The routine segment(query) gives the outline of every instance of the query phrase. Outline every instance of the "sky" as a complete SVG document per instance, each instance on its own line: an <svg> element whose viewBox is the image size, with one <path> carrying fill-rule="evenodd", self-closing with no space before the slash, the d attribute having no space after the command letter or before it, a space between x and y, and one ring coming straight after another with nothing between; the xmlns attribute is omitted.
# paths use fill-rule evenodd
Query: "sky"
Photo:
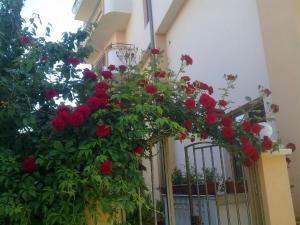
<svg viewBox="0 0 300 225"><path fill-rule="evenodd" d="M47 40L52 40L52 41L61 39L61 34L66 31L71 32L75 32L78 28L82 26L82 21L76 21L72 12L72 7L75 0L25 0L25 6L22 12L22 16L27 20L32 17L33 13L39 14L43 24L42 25L43 29L40 30L39 35L43 35L45 26L49 23L53 26L51 33L51 38Z"/></svg>

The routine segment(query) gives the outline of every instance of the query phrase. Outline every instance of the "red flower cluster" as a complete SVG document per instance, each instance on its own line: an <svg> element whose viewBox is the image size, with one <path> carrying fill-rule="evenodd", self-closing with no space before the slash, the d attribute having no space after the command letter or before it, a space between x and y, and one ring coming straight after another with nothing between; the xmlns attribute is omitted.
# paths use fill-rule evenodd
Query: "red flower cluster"
<svg viewBox="0 0 300 225"><path fill-rule="evenodd" d="M144 150L142 146L138 145L134 148L134 150L133 151L135 155L142 155L144 152Z"/></svg>
<svg viewBox="0 0 300 225"><path fill-rule="evenodd" d="M275 104L271 104L271 106L270 106L273 113L275 113L279 112L279 105Z"/></svg>
<svg viewBox="0 0 300 225"><path fill-rule="evenodd" d="M156 48L152 48L151 50L151 54L156 55L160 53L160 50Z"/></svg>
<svg viewBox="0 0 300 225"><path fill-rule="evenodd" d="M97 125L96 129L96 133L98 137L105 137L109 136L109 135L111 131L111 127L105 124L100 124L102 125Z"/></svg>
<svg viewBox="0 0 300 225"><path fill-rule="evenodd" d="M181 79L182 80L187 82L191 80L191 78L189 76L185 75L186 76L182 76Z"/></svg>
<svg viewBox="0 0 300 225"><path fill-rule="evenodd" d="M234 133L235 131L233 127L229 126L228 127L224 127L222 130L222 134L224 138L228 139L232 139L234 137Z"/></svg>
<svg viewBox="0 0 300 225"><path fill-rule="evenodd" d="M42 56L41 54L40 61L44 62L48 61L49 57L48 55L44 54Z"/></svg>
<svg viewBox="0 0 300 225"><path fill-rule="evenodd" d="M96 80L97 78L97 77L96 73L87 68L86 67L83 71L83 78L86 80Z"/></svg>
<svg viewBox="0 0 300 225"><path fill-rule="evenodd" d="M203 141L204 140L208 138L208 133L207 132L204 132L200 133L200 137Z"/></svg>
<svg viewBox="0 0 300 225"><path fill-rule="evenodd" d="M116 70L116 66L111 64L108 66L108 68L111 72L112 71Z"/></svg>
<svg viewBox="0 0 300 225"><path fill-rule="evenodd" d="M231 118L227 117L229 116L224 116L221 120L221 124L225 127L230 127L232 125L232 121Z"/></svg>
<svg viewBox="0 0 300 225"><path fill-rule="evenodd" d="M76 57L68 57L67 60L68 63L73 65L74 66L78 66L76 65L80 64L80 59Z"/></svg>
<svg viewBox="0 0 300 225"><path fill-rule="evenodd" d="M164 78L166 76L166 72L164 71L157 71L154 73L154 77L159 78Z"/></svg>
<svg viewBox="0 0 300 225"><path fill-rule="evenodd" d="M56 89L55 88L51 88L47 90L46 89L45 95L47 99L51 99L59 95L58 94L58 93Z"/></svg>
<svg viewBox="0 0 300 225"><path fill-rule="evenodd" d="M192 127L192 123L193 123L191 119L187 119L183 121L183 126L187 129L191 128Z"/></svg>
<svg viewBox="0 0 300 225"><path fill-rule="evenodd" d="M229 75L225 75L225 79L229 81L235 81L237 79L237 75L231 74L227 74Z"/></svg>
<svg viewBox="0 0 300 225"><path fill-rule="evenodd" d="M145 91L150 94L154 94L157 93L157 87L156 86L152 84L148 84L145 88Z"/></svg>
<svg viewBox="0 0 300 225"><path fill-rule="evenodd" d="M207 111L211 111L215 108L216 104L216 102L212 97L207 94L205 94L205 93L201 95L199 99L199 103L205 107Z"/></svg>
<svg viewBox="0 0 300 225"><path fill-rule="evenodd" d="M96 91L97 90L102 89L106 91L107 89L108 91L109 86L106 82L102 81L95 84Z"/></svg>
<svg viewBox="0 0 300 225"><path fill-rule="evenodd" d="M185 62L187 66L188 65L192 65L193 64L193 60L189 55L185 54L184 53L181 57L181 61Z"/></svg>
<svg viewBox="0 0 300 225"><path fill-rule="evenodd" d="M260 132L262 128L261 125L257 123L251 124L251 122L250 122L246 120L242 122L242 126L245 132L250 132L251 130L254 134L259 135Z"/></svg>
<svg viewBox="0 0 300 225"><path fill-rule="evenodd" d="M122 73L126 71L127 69L128 68L124 65L120 65L119 67L119 71Z"/></svg>
<svg viewBox="0 0 300 225"><path fill-rule="evenodd" d="M179 133L178 137L180 141L181 142L187 138L187 133L183 132Z"/></svg>
<svg viewBox="0 0 300 225"><path fill-rule="evenodd" d="M207 112L207 113L205 121L207 125L211 125L215 124L217 120L217 116L216 113L215 113L211 111Z"/></svg>
<svg viewBox="0 0 300 225"><path fill-rule="evenodd" d="M36 170L36 164L35 160L31 157L28 157L24 159L22 163L23 170L26 172L32 173L33 172Z"/></svg>
<svg viewBox="0 0 300 225"><path fill-rule="evenodd" d="M228 105L228 102L222 99L223 100L219 100L219 102L218 102L220 106L225 107Z"/></svg>
<svg viewBox="0 0 300 225"><path fill-rule="evenodd" d="M293 143L288 143L286 147L293 150L292 151L293 153L296 149L296 145Z"/></svg>
<svg viewBox="0 0 300 225"><path fill-rule="evenodd" d="M23 35L19 37L19 41L21 44L22 45L27 45L31 43L31 40L29 36L28 36Z"/></svg>
<svg viewBox="0 0 300 225"><path fill-rule="evenodd" d="M111 174L112 170L111 172L112 162L113 161L108 160L106 161L102 163L101 162L100 169L101 174L106 175Z"/></svg>
<svg viewBox="0 0 300 225"><path fill-rule="evenodd" d="M112 77L112 72L108 70L104 70L100 72L102 73L101 74L104 78L105 79L111 79Z"/></svg>
<svg viewBox="0 0 300 225"><path fill-rule="evenodd" d="M264 136L262 144L262 148L265 150L271 150L273 145L273 143L271 139L269 137L265 136Z"/></svg>
<svg viewBox="0 0 300 225"><path fill-rule="evenodd" d="M193 98L189 98L185 100L185 105L188 110L193 110L195 108L195 104L196 104L194 99Z"/></svg>

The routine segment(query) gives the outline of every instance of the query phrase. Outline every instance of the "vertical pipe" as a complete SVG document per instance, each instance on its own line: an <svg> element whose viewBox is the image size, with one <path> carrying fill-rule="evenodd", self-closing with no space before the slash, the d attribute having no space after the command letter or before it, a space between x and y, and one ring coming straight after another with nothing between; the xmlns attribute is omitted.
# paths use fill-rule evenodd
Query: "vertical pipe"
<svg viewBox="0 0 300 225"><path fill-rule="evenodd" d="M201 209L201 198L200 194L199 185L202 185L199 182L200 178L199 180L197 169L198 171L197 166L197 161L195 151L194 145L193 147L193 153L194 161L194 165L195 169L194 167L196 178L196 188L198 201L199 209L199 213L198 224L201 224L202 220Z"/></svg>
<svg viewBox="0 0 300 225"><path fill-rule="evenodd" d="M152 0L146 0L147 4L147 12L149 20L150 34L150 48L155 48L155 37L154 28L153 19L152 4ZM152 54L151 56L151 62L154 67L155 64L155 58Z"/></svg>
<svg viewBox="0 0 300 225"><path fill-rule="evenodd" d="M154 190L154 181L153 166L153 158L152 151L150 151L150 162L151 178L151 186L152 198L153 210L154 220L154 224L157 225L157 221L156 208L155 191Z"/></svg>

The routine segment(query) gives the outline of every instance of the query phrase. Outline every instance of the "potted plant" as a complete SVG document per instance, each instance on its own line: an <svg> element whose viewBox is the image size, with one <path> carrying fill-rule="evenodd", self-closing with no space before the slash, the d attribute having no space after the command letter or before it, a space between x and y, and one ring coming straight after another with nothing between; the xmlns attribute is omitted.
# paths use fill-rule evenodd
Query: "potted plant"
<svg viewBox="0 0 300 225"><path fill-rule="evenodd" d="M233 181L230 177L227 180L226 178L225 185L226 189L226 193L231 193L229 194L236 193L244 193L248 191L248 189L246 181L242 180Z"/></svg>

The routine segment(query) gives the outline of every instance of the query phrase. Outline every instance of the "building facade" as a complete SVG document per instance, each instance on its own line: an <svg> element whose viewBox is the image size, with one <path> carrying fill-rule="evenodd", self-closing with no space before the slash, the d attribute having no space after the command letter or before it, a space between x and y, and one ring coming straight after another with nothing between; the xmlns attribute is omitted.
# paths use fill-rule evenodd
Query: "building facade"
<svg viewBox="0 0 300 225"><path fill-rule="evenodd" d="M193 66L188 68L186 72L190 77L210 84L216 88L225 86L223 74L239 74L236 87L231 94L234 109L246 104L245 96L250 96L253 100L259 96L258 85L272 89L272 101L280 105L276 124L272 124L275 138L278 133L285 143L293 142L300 147L300 103L299 99L300 93L300 44L300 4L298 0L229 0L225 1L211 0L152 0L153 23L155 43L156 47L164 50L164 66L174 70L178 69L181 54L190 54L194 60ZM90 45L95 49L94 53L86 61L95 66L101 66L120 63L115 54L119 46L134 46L140 49L145 50L149 48L151 40L151 18L146 0L75 0L73 11L76 19L84 22L84 27L90 31L91 35L85 44ZM296 151L291 157L289 171L295 214L300 216L300 152ZM184 153L183 148L190 143L173 142L173 167L181 168L184 163ZM217 99L221 92L216 89L214 94Z"/></svg>

